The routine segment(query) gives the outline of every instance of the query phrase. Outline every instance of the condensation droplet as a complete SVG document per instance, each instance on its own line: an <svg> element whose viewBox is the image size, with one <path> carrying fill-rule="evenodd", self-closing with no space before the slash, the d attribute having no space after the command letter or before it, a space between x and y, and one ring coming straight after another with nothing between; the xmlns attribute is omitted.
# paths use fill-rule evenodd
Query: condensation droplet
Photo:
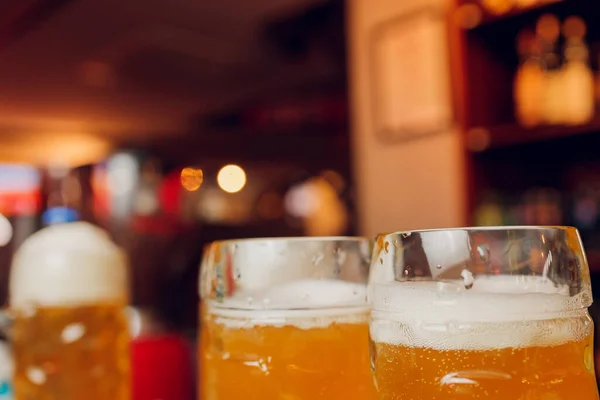
<svg viewBox="0 0 600 400"><path fill-rule="evenodd" d="M317 266L325 257L324 256L322 253L318 253L313 256L312 261L313 265Z"/></svg>
<svg viewBox="0 0 600 400"><path fill-rule="evenodd" d="M389 294L385 293L383 297L382 302L384 305L388 305L390 302Z"/></svg>
<svg viewBox="0 0 600 400"><path fill-rule="evenodd" d="M441 264L437 264L436 267L438 269L442 269L442 265Z"/></svg>
<svg viewBox="0 0 600 400"><path fill-rule="evenodd" d="M477 246L477 250L481 261L484 262L488 262L490 258L490 254L489 245L487 244L482 244Z"/></svg>
<svg viewBox="0 0 600 400"><path fill-rule="evenodd" d="M336 262L338 266L342 266L345 262L347 254L346 253L342 248L337 248L336 251Z"/></svg>
<svg viewBox="0 0 600 400"><path fill-rule="evenodd" d="M379 260L380 264L384 265L383 264L383 258L380 257Z"/></svg>
<svg viewBox="0 0 600 400"><path fill-rule="evenodd" d="M461 276L463 279L463 284L466 289L470 289L472 288L474 283L474 279L473 275L469 270L465 269L464 268L461 272Z"/></svg>
<svg viewBox="0 0 600 400"><path fill-rule="evenodd" d="M386 254L389 253L389 243L387 240L384 245L384 250Z"/></svg>

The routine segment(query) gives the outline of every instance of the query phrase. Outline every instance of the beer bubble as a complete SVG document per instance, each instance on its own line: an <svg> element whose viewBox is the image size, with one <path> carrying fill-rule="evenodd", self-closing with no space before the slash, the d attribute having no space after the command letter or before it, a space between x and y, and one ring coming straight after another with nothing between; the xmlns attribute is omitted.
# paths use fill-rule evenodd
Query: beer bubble
<svg viewBox="0 0 600 400"><path fill-rule="evenodd" d="M346 259L347 254L346 253L342 248L337 248L336 251L336 261L338 265L343 265Z"/></svg>
<svg viewBox="0 0 600 400"><path fill-rule="evenodd" d="M64 343L72 343L82 338L85 333L86 329L84 325L80 323L74 323L68 325L62 330L61 334L61 338Z"/></svg>
<svg viewBox="0 0 600 400"><path fill-rule="evenodd" d="M490 258L490 254L489 245L487 244L482 244L477 246L477 251L482 262L488 262Z"/></svg>

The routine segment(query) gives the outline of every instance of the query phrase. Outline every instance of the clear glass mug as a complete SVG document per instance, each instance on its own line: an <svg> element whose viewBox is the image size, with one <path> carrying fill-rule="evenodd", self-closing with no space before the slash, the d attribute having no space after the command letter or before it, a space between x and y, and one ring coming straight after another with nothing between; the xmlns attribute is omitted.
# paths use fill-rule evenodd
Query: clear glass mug
<svg viewBox="0 0 600 400"><path fill-rule="evenodd" d="M368 309L366 303L366 285L370 260L370 243L365 238L292 238L235 240L214 243L210 246L201 266L200 291L201 298L200 315L200 398L208 400L255 399L267 400L352 398L357 400L374 398L374 389L369 367L368 346Z"/></svg>
<svg viewBox="0 0 600 400"><path fill-rule="evenodd" d="M129 353L130 335L126 311L129 301L128 263L124 253L110 239L104 230L84 222L48 226L30 236L17 250L11 266L9 294L9 306L0 319L10 339L15 366L13 377L15 397L20 400L107 400L125 400L131 398L130 357Z"/></svg>
<svg viewBox="0 0 600 400"><path fill-rule="evenodd" d="M368 294L372 314L370 323L371 361L379 399L503 399L544 400L599 399L594 370L593 325L587 309L593 303L588 265L577 229L567 227L491 227L401 232L379 236L374 250Z"/></svg>

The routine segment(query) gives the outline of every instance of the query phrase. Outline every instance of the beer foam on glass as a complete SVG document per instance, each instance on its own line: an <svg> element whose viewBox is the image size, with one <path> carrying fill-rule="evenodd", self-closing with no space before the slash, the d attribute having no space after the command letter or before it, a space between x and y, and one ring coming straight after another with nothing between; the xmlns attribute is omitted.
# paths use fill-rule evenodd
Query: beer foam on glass
<svg viewBox="0 0 600 400"><path fill-rule="evenodd" d="M587 264L576 231L571 228L539 228L499 227L401 233L386 235L375 250L368 292L369 303L372 307L370 327L371 357L379 399L409 398L413 400L450 399L543 399L564 400L576 398L598 400L593 358L593 323L587 310L592 301Z"/></svg>
<svg viewBox="0 0 600 400"><path fill-rule="evenodd" d="M366 304L366 283L368 264L364 256L369 253L368 242L355 238L286 238L232 241L214 245L211 251L218 252L218 260L205 260L202 267L201 292L201 370L200 399L223 400L236 398L274 400L286 398L319 400L334 398L373 399L374 389L368 365L368 308Z"/></svg>
<svg viewBox="0 0 600 400"><path fill-rule="evenodd" d="M10 308L14 315L14 322L11 333L15 355L15 394L18 399L74 400L79 399L130 399L129 342L128 324L125 312L129 298L128 269L125 255L100 228L84 222L76 222L50 226L36 233L26 240L15 254L11 270L9 294Z"/></svg>

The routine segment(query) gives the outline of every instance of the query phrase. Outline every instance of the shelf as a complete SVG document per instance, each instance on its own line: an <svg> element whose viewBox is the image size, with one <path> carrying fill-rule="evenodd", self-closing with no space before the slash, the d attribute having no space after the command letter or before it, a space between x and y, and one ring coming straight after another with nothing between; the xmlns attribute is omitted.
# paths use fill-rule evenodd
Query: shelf
<svg viewBox="0 0 600 400"><path fill-rule="evenodd" d="M576 136L600 132L600 117L587 124L575 126L563 126L559 125L551 126L541 126L533 128L527 128L516 124L508 124L489 127L478 127L470 129L467 133L467 147L472 152L481 152L494 149L549 141Z"/></svg>
<svg viewBox="0 0 600 400"><path fill-rule="evenodd" d="M520 18L526 18L534 14L540 14L543 12L560 12L560 8L570 6L578 2L582 2L584 0L547 0L546 2L542 2L534 5L523 7L516 6L509 11L503 14L494 14L487 11L475 2L466 3L467 8L473 6L479 7L481 14L480 19L476 24L471 24L461 21L461 25L467 30L474 30L499 23L510 22ZM472 11L466 11L458 14L460 19L462 13L469 18L478 18L475 14L475 9Z"/></svg>

